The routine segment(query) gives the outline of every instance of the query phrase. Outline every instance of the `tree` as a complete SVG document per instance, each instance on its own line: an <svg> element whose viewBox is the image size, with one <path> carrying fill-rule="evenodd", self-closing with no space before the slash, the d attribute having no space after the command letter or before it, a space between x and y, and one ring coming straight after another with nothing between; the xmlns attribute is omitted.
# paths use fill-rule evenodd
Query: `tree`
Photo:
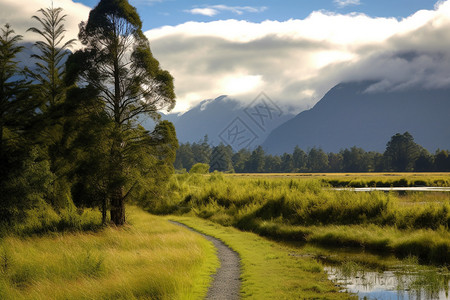
<svg viewBox="0 0 450 300"><path fill-rule="evenodd" d="M294 171L296 172L300 172L305 170L307 161L307 155L302 149L297 146L294 148L293 157Z"/></svg>
<svg viewBox="0 0 450 300"><path fill-rule="evenodd" d="M234 171L233 166L232 159L232 149L230 146L226 146L221 143L217 146L213 148L211 155L210 170L211 172L216 171L216 170L221 172Z"/></svg>
<svg viewBox="0 0 450 300"><path fill-rule="evenodd" d="M67 89L64 81L65 71L65 62L69 53L68 48L75 42L74 38L65 42L65 29L64 24L66 16L62 14L63 9L51 7L37 11L43 16L34 15L32 18L38 22L40 27L32 27L27 30L38 34L40 39L34 45L39 51L30 56L36 60L33 70L28 69L28 74L34 81L33 96L41 111L33 122L34 133L36 141L45 149L50 161L51 169L57 176L54 193L48 195L49 200L53 206L62 207L73 204L70 196L71 190L71 185L67 179L67 173L70 169L72 164L64 155L68 147L66 143L74 133L64 130L65 116L64 105Z"/></svg>
<svg viewBox="0 0 450 300"><path fill-rule="evenodd" d="M326 172L326 171L328 167L328 157L327 155L323 150L319 148L320 149L313 147L308 153L307 164L307 168L308 168L310 172Z"/></svg>
<svg viewBox="0 0 450 300"><path fill-rule="evenodd" d="M450 158L449 151L443 150L439 150L439 148L436 152L434 162L436 172L437 171L443 172L446 171L450 171Z"/></svg>
<svg viewBox="0 0 450 300"><path fill-rule="evenodd" d="M328 171L331 172L342 172L343 168L343 155L340 153L329 153L328 156Z"/></svg>
<svg viewBox="0 0 450 300"><path fill-rule="evenodd" d="M142 31L142 23L135 9L125 0L102 0L90 13L88 21L80 23L80 31L79 38L85 47L70 56L67 62L67 82L72 84L76 83L93 88L98 91L97 99L103 103L105 112L112 124L107 136L111 142L108 158L110 169L108 176L108 196L110 204L110 213L112 222L117 225L125 224L125 201L135 185L127 175L127 171L131 166L130 153L136 150L136 145L146 138L135 138L136 119L139 115L146 114L158 122L159 118L158 111L164 108L169 110L173 108L175 101L173 78L168 72L161 69L158 62L152 55L149 43Z"/></svg>
<svg viewBox="0 0 450 300"><path fill-rule="evenodd" d="M433 158L431 154L425 149L423 149L417 159L415 160L414 165L414 171L419 172L429 172L433 170Z"/></svg>
<svg viewBox="0 0 450 300"><path fill-rule="evenodd" d="M264 172L269 173L277 173L281 171L281 166L282 162L281 159L278 155L272 156L274 155L266 155L265 157L264 168Z"/></svg>
<svg viewBox="0 0 450 300"><path fill-rule="evenodd" d="M281 156L281 171L285 173L289 173L293 172L294 168L293 158L291 154L285 153Z"/></svg>
<svg viewBox="0 0 450 300"><path fill-rule="evenodd" d="M385 151L383 156L387 159L388 168L394 171L400 172L413 170L414 163L420 154L422 147L418 145L414 142L414 139L410 133L406 132L403 134L398 133L391 137L390 141L388 143Z"/></svg>
<svg viewBox="0 0 450 300"><path fill-rule="evenodd" d="M16 56L22 51L23 47L18 45L23 36L16 35L8 23L1 29L0 42L0 162L2 166L0 173L0 183L4 173L7 173L6 163L5 142L5 133L6 127L10 128L21 123L17 123L18 119L21 119L21 111L23 99L20 95L23 93L25 88L23 80L17 79L20 72L17 65Z"/></svg>
<svg viewBox="0 0 450 300"><path fill-rule="evenodd" d="M41 17L35 15L31 18L39 22L42 28L32 27L27 30L39 35L43 39L34 43L40 53L30 56L37 60L34 71L29 71L32 78L39 84L39 88L35 92L39 91L41 103L41 109L46 109L62 102L65 96L66 91L64 82L65 68L64 64L68 54L68 48L76 41L72 39L64 42L65 37L64 34L66 31L64 27L64 22L67 15L62 15L63 8L52 8L40 9Z"/></svg>
<svg viewBox="0 0 450 300"><path fill-rule="evenodd" d="M194 157L191 147L190 143L185 143L187 144L181 144L177 151L176 155L176 159L174 164L175 168L179 170L183 169L190 170L193 165L195 164Z"/></svg>
<svg viewBox="0 0 450 300"><path fill-rule="evenodd" d="M194 161L197 163L201 163L210 164L212 152L211 148L208 142L208 136L206 135L205 134L204 138L197 143L193 143L191 148L194 157Z"/></svg>
<svg viewBox="0 0 450 300"><path fill-rule="evenodd" d="M45 162L36 162L37 150L31 158L29 143L24 137L25 126L34 115L34 107L30 105L28 89L28 82L22 79L22 70L19 69L16 57L24 48L18 45L21 39L21 35L16 35L8 23L0 31L0 196L0 222L10 222L25 209L30 207L36 194L41 192L47 188L46 172L39 172L45 168Z"/></svg>
<svg viewBox="0 0 450 300"><path fill-rule="evenodd" d="M255 150L253 150L250 156L245 165L245 172L254 173L263 173L264 171L265 165L265 153L262 147L258 146Z"/></svg>
<svg viewBox="0 0 450 300"><path fill-rule="evenodd" d="M245 172L247 162L251 155L251 152L247 149L244 148L240 150L233 155L232 158L233 165L235 172L241 173Z"/></svg>
<svg viewBox="0 0 450 300"><path fill-rule="evenodd" d="M343 159L343 172L367 172L369 167L369 162L367 154L363 149L355 146L351 148L343 150L341 152Z"/></svg>

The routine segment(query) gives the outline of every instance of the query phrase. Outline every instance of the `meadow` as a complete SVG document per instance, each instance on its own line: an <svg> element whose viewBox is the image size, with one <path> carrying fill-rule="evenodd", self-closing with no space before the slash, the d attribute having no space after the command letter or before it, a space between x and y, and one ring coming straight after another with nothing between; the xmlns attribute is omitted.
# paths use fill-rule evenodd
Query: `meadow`
<svg viewBox="0 0 450 300"><path fill-rule="evenodd" d="M149 209L157 213L190 214L226 226L232 226L240 230L249 231L279 241L319 245L329 247L349 247L373 252L394 254L397 258L416 257L423 264L450 265L450 193L406 193L402 194L378 192L358 193L350 190L342 191L333 190L333 186L355 186L350 183L358 180L358 185L368 186L374 181L386 185L395 186L394 182L405 183L410 186L422 183L444 186L450 181L450 174L372 174L368 176L360 176L356 174L308 174L304 175L274 174L256 175L242 174L230 175L218 173L208 175L190 174L182 174L174 176L169 183L170 197Z"/></svg>
<svg viewBox="0 0 450 300"><path fill-rule="evenodd" d="M200 236L170 223L160 217L152 216L136 207L128 207L128 225L122 228L108 227L95 231L84 231L60 233L51 233L29 236L12 235L3 237L0 241L0 299L198 299L204 297L211 280L210 275L214 272L218 265L214 247Z"/></svg>

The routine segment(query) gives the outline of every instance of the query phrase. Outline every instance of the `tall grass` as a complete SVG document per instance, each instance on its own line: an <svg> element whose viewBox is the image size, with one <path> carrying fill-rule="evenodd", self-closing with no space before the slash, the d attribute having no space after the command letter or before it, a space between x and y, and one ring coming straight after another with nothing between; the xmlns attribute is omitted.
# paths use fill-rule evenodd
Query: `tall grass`
<svg viewBox="0 0 450 300"><path fill-rule="evenodd" d="M170 183L171 197L166 204L171 212L190 213L226 226L233 226L243 230L252 231L271 238L333 245L361 247L377 251L389 251L400 255L418 255L424 263L450 264L450 236L448 231L450 224L450 197L448 193L432 202L428 197L426 203L418 203L414 200L415 205L405 205L405 197L392 193L377 192L359 193L348 191L334 191L322 179L294 178L247 177L225 176L219 172L207 176L183 174L174 176ZM405 235L414 237L415 243L402 239ZM423 232L429 238L424 240L419 232ZM421 244L425 250L419 250Z"/></svg>
<svg viewBox="0 0 450 300"><path fill-rule="evenodd" d="M209 274L213 272L218 263L212 245L197 235L186 231L158 217L151 216L134 207L127 207L131 225L123 228L106 228L100 232L54 234L47 236L20 238L12 236L3 238L0 243L0 299L196 299L205 296L210 279Z"/></svg>

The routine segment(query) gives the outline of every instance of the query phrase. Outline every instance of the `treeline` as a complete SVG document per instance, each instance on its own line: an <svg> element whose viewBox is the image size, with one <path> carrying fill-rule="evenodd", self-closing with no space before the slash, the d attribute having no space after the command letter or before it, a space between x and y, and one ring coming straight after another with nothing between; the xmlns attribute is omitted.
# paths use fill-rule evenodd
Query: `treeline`
<svg viewBox="0 0 450 300"><path fill-rule="evenodd" d="M37 41L33 46L29 65L23 67L18 59L25 49L21 44L22 36L15 33L11 25L6 24L0 31L0 229L13 227L21 223L26 231L58 230L70 227L92 226L92 222L83 223L84 208L101 209L103 224L110 220L118 226L125 222L125 201L130 199L146 201L145 206L165 192L164 184L173 172L173 164L178 143L173 125L166 121L159 122L158 111L164 107L169 109L174 106L173 79L169 73L161 69L157 60L152 56L148 41L141 30L142 24L136 10L125 0L111 1L103 0L91 11L88 21L80 24L79 41L84 47L72 54L69 48L77 41L65 39L65 16L61 8L40 9L33 19L37 25L27 30L35 34ZM153 118L157 125L151 133L138 125L137 118L143 115Z"/></svg>
<svg viewBox="0 0 450 300"><path fill-rule="evenodd" d="M446 150L438 150L433 154L429 153L426 149L414 142L414 139L410 133L406 132L392 136L386 147L384 153L369 151L356 147L344 149L337 153L327 153L319 148L311 148L307 152L296 146L292 153L285 153L281 155L274 155L266 154L261 146L251 151L247 149L242 149L236 152L231 147L221 144L217 146L209 146L207 136L197 143L191 143L180 144L174 166L179 170L184 169L188 171L196 164L200 163L209 165L211 172L215 171L243 173L285 173L308 172L384 172L388 171L401 172L430 172L434 171L445 172L450 171L450 152Z"/></svg>

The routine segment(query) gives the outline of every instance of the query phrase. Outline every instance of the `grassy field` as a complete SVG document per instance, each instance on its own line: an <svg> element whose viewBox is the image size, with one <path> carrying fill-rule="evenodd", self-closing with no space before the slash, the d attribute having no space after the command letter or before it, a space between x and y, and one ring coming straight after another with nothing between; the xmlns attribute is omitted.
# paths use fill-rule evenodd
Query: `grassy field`
<svg viewBox="0 0 450 300"><path fill-rule="evenodd" d="M216 173L209 175L193 175L185 174L174 176L170 184L171 196L166 202L151 209L156 212L184 214L188 213L227 226L231 226L277 240L319 244L325 246L352 247L371 251L392 253L401 258L411 256L417 256L422 264L450 265L450 193L412 193L402 194L378 192L362 193L332 190L330 184L323 180L342 180L348 176L357 178L358 174L330 175L321 174L288 176L282 175L225 175ZM398 174L397 180L407 182L416 176L422 180L448 182L449 174ZM378 174L361 180L369 181L376 177L378 181L389 182L394 174L382 176Z"/></svg>
<svg viewBox="0 0 450 300"><path fill-rule="evenodd" d="M206 295L211 275L219 264L213 246L197 234L189 232L175 225L169 224L164 218L152 216L135 207L128 207L128 219L131 223L123 228L106 228L97 232L61 233L30 237L5 237L0 240L0 299L198 299Z"/></svg>
<svg viewBox="0 0 450 300"><path fill-rule="evenodd" d="M425 186L435 187L450 186L450 173L391 173L387 172L383 173L377 173L371 172L369 173L269 173L271 174L263 173L260 174L256 173L249 174L245 173L237 174L225 174L225 176L237 178L247 178L254 179L258 178L299 179L317 179L334 187L402 187Z"/></svg>
<svg viewBox="0 0 450 300"><path fill-rule="evenodd" d="M170 219L183 223L201 232L218 238L240 254L242 268L242 284L241 295L243 299L345 299L352 298L350 294L339 293L333 283L327 280L327 276L323 270L321 264L297 248L281 245L248 232L243 232L231 227L226 227L193 217L181 217L169 216Z"/></svg>

